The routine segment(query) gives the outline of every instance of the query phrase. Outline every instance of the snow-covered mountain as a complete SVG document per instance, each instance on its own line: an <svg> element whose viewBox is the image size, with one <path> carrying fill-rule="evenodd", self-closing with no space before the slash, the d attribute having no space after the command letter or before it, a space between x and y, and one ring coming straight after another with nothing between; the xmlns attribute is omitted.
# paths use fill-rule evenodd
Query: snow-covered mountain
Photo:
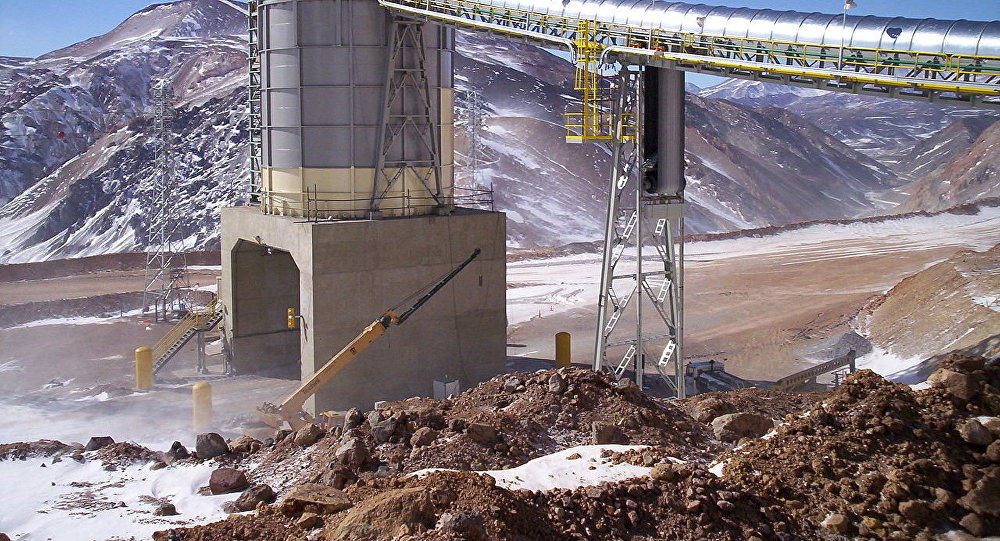
<svg viewBox="0 0 1000 541"><path fill-rule="evenodd" d="M782 107L804 118L851 147L891 168L898 175L897 185L918 178L922 173L914 169L920 165L912 163L910 153L914 146L960 119L1000 119L1000 112L895 99L839 93L744 80L732 79L701 90L698 96L726 100L755 107L768 106Z"/></svg>
<svg viewBox="0 0 1000 541"><path fill-rule="evenodd" d="M218 208L238 203L245 198L246 132L237 129L245 116L245 7L225 0L190 0L157 5L138 12L109 33L33 59L5 59L10 79L0 103L0 218L0 262L16 262L146 248L144 204L153 192L156 177L150 110L150 82L157 78L169 78L175 95L176 214L184 216L179 233L187 247L209 248L218 243Z"/></svg>
<svg viewBox="0 0 1000 541"><path fill-rule="evenodd" d="M697 94L702 98L717 99L723 99L753 106L785 106L802 98L811 98L823 96L829 93L821 90L764 83L750 80L736 79L728 79L719 84L696 90Z"/></svg>
<svg viewBox="0 0 1000 541"><path fill-rule="evenodd" d="M936 210L948 208L961 203L987 198L1000 197L1000 120L981 131L970 146L954 154L952 159L941 162L939 166L904 188L909 197L899 206L899 211Z"/></svg>
<svg viewBox="0 0 1000 541"><path fill-rule="evenodd" d="M596 239L602 236L609 157L606 148L596 145L568 145L564 143L563 113L574 98L572 88L573 66L561 58L530 46L474 34L462 34L458 40L460 56L456 61L456 84L462 89L479 89L488 105L487 133L483 137L490 164L480 175L481 180L496 184L498 208L509 213L511 240L523 246L557 244ZM855 151L798 116L776 108L760 109L718 99L704 99L695 86L688 99L686 140L689 211L686 227L695 232L711 232L826 218L842 218L855 216L873 208L866 194L888 189L894 177L886 167ZM457 149L465 151L464 135L460 133ZM515 68L526 64L531 65L530 75Z"/></svg>
<svg viewBox="0 0 1000 541"><path fill-rule="evenodd" d="M184 0L143 9L108 33L34 59L0 57L0 263L146 249L144 206L153 192L155 148L150 117L150 83L158 77L171 80L175 94L176 212L184 218L179 234L192 249L218 246L218 208L242 203L246 198L245 65L245 5L227 0ZM689 86L687 148L691 232L708 232L824 218L848 218L874 210L868 195L901 183L888 164L847 131L857 119L880 127L879 137L899 153L948 124L948 114L927 106L928 118L878 123L866 117L877 105L842 106L861 97L820 95L800 89L760 88L760 83L733 82L702 90ZM601 238L609 158L605 146L565 144L562 112L573 98L573 66L564 58L531 46L475 34L459 33L456 78L457 88L479 90L485 101L482 161L477 182L494 188L497 208L508 213L510 241L515 246L556 245ZM460 126L456 145L459 163L467 163L469 132ZM961 152L953 143L949 151L920 155L947 161ZM459 167L459 184L472 185L472 171ZM467 112L460 92L458 117Z"/></svg>

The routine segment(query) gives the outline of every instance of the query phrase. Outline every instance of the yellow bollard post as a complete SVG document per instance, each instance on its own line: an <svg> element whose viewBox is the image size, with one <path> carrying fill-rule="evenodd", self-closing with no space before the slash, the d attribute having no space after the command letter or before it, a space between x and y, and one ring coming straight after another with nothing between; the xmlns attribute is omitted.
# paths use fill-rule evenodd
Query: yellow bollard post
<svg viewBox="0 0 1000 541"><path fill-rule="evenodd" d="M140 347L135 350L135 384L137 389L142 390L153 388L153 370L152 349L148 347Z"/></svg>
<svg viewBox="0 0 1000 541"><path fill-rule="evenodd" d="M556 361L556 366L559 368L569 367L571 363L571 335L567 332L560 332L555 335Z"/></svg>
<svg viewBox="0 0 1000 541"><path fill-rule="evenodd" d="M211 385L206 382L200 382L192 386L193 410L193 425L195 432L201 432L211 427L213 414L212 402Z"/></svg>

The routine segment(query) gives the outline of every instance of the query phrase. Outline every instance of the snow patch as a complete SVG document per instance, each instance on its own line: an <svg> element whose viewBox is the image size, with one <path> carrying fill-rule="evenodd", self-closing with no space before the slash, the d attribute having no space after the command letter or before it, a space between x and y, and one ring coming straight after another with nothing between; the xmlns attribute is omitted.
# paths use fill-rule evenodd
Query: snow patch
<svg viewBox="0 0 1000 541"><path fill-rule="evenodd" d="M171 527L204 524L224 519L228 514L221 510L224 503L235 499L239 495L200 496L196 491L207 483L215 464L181 465L154 471L147 465L136 465L117 471L105 471L100 461L89 461L81 464L69 458L55 464L45 457L20 461L0 461L0 485L19 488L15 491L0 491L0 530L9 534L15 539L65 541L85 539L106 539L151 538L153 532ZM153 513L160 499L173 503L180 514L173 517L155 517Z"/></svg>
<svg viewBox="0 0 1000 541"><path fill-rule="evenodd" d="M523 489L537 491L546 491L556 489L573 489L586 486L594 486L606 481L612 482L649 475L651 468L623 463L614 465L609 458L601 458L602 451L622 452L635 449L643 449L648 446L636 445L585 445L562 450L530 461L520 466L505 470L493 470L474 472L492 476L498 485L509 490ZM419 470L410 475L420 476L436 471L456 471L437 468ZM568 459L573 454L579 454L580 458Z"/></svg>

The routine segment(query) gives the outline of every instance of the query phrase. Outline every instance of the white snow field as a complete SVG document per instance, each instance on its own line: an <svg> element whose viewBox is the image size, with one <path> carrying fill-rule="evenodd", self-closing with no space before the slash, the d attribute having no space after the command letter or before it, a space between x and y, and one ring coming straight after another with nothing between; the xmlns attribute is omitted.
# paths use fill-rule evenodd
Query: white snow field
<svg viewBox="0 0 1000 541"><path fill-rule="evenodd" d="M238 494L206 496L197 494L199 487L206 485L215 466L211 463L178 466L152 471L148 465L133 466L117 471L105 471L100 461L88 461L81 464L67 457L54 464L51 457L0 461L0 483L17 490L0 491L0 530L18 541L83 541L113 539L149 539L154 531L177 526L187 526L218 521L228 516L220 507L226 502L237 498ZM180 515L164 517L152 515L161 498L174 504Z"/></svg>

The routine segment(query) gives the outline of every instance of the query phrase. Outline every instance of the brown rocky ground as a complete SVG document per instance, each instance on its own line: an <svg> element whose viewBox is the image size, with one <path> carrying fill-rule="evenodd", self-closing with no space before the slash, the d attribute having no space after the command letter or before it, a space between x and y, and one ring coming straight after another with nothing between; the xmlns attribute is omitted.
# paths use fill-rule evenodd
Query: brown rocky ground
<svg viewBox="0 0 1000 541"><path fill-rule="evenodd" d="M384 473L411 472L427 468L450 468L464 470L506 469L560 449L600 442L656 446L674 457L704 460L720 449L711 442L710 432L673 404L655 402L628 380L617 384L606 375L587 370L563 369L499 376L449 400L415 399L387 403L363 417L357 410L349 413L344 427L337 427L307 450L285 434L263 458L253 474L254 479L278 480L278 489L304 482L327 482L339 488L366 470Z"/></svg>
<svg viewBox="0 0 1000 541"><path fill-rule="evenodd" d="M311 425L295 433L281 431L260 441L245 436L222 447L213 462L245 471L249 487L233 505L229 519L211 524L156 532L157 541L433 540L506 540L617 539L639 541L659 539L719 540L968 539L1000 533L1000 363L955 354L943 360L926 390L888 382L870 371L860 371L834 392L798 395L750 389L708 395L674 404L652 400L633 386L587 370L566 369L500 376L447 401L413 400L383 404L378 411L350 414L341 425L326 430ZM615 462L636 462L652 467L647 475L570 489L510 490L469 469L517 465L552 450L609 439L651 445L645 449L602 454ZM0 445L0 460L45 456L102 461L105 469L158 460L157 469L178 462L207 460L210 447L199 445L194 457L175 449L161 454L132 444L107 442L94 454L54 441ZM704 421L727 409L785 419L768 437L746 437L736 446L721 443L685 409ZM552 404L576 420L573 427L555 417L530 429L522 428ZM429 465L453 469L414 476L409 473ZM724 465L721 478L707 467L720 460Z"/></svg>
<svg viewBox="0 0 1000 541"><path fill-rule="evenodd" d="M1000 243L990 249L982 252L963 250L944 261L905 278L884 294L873 299L860 312L858 319L862 331L874 341L902 357L919 356L936 346L947 345L947 349L961 349L973 347L1000 333ZM982 352L988 356L1000 353L1000 348Z"/></svg>

